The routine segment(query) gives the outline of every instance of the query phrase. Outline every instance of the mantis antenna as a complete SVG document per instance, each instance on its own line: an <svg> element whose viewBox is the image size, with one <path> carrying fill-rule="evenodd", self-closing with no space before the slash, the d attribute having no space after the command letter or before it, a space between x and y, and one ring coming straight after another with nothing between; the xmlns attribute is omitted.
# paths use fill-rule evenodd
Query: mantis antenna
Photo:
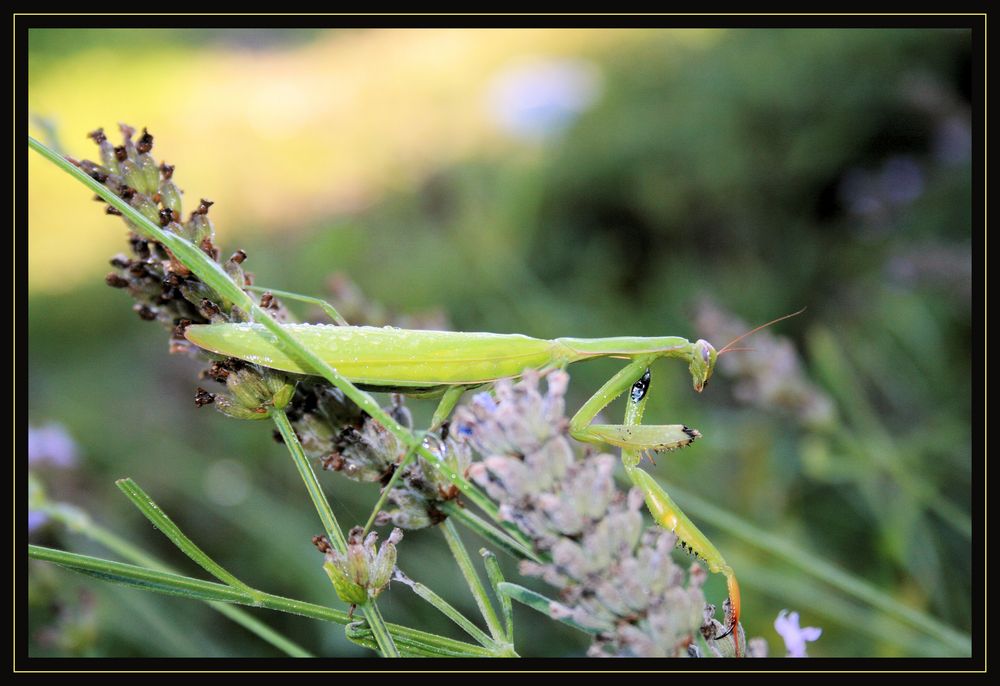
<svg viewBox="0 0 1000 686"><path fill-rule="evenodd" d="M744 338L778 322L794 317L804 312L808 308L804 307L796 312L782 316L759 326L739 336L731 341L717 352L720 357L723 353L739 350L745 350L745 348L732 348L731 346Z"/></svg>

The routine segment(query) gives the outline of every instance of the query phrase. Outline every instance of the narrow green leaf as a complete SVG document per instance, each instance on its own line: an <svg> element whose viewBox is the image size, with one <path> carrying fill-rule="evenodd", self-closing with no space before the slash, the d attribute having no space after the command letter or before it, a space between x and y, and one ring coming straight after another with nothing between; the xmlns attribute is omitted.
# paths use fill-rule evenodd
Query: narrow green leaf
<svg viewBox="0 0 1000 686"><path fill-rule="evenodd" d="M55 520L64 523L70 531L81 534L97 542L133 563L155 570L173 573L174 570L117 535L94 522L87 513L76 507L65 503L47 503L43 509ZM224 602L209 602L212 608L280 650L293 657L314 657L308 651L240 608Z"/></svg>
<svg viewBox="0 0 1000 686"><path fill-rule="evenodd" d="M207 601L233 602L250 605L254 604L254 599L247 593L222 584L199 580L171 573L152 570L136 566L53 549L35 545L29 545L29 556L36 559L52 562L104 580L155 592Z"/></svg>
<svg viewBox="0 0 1000 686"><path fill-rule="evenodd" d="M433 636L433 640L421 640L408 636L396 634L395 640L402 657L497 657L494 653L482 647L441 636L431 634L427 636ZM345 626L345 634L349 640L372 650L377 650L377 644L374 639L370 627L360 622L355 622Z"/></svg>
<svg viewBox="0 0 1000 686"><path fill-rule="evenodd" d="M450 519L446 519L440 528L448 544L449 548L461 571L495 642L504 642L505 638L491 601L479 577L454 525Z"/></svg>
<svg viewBox="0 0 1000 686"><path fill-rule="evenodd" d="M455 608L424 584L411 580L400 572L393 579L411 588L416 595L426 601L451 620L485 648L495 649L497 643Z"/></svg>
<svg viewBox="0 0 1000 686"><path fill-rule="evenodd" d="M225 585L186 577L176 574L146 569L142 567L30 544L28 557L50 562L109 581L160 593L203 600L252 605L254 600L242 592ZM346 626L354 621L345 612L307 602L258 591L260 598L260 607L330 622ZM476 646L408 627L387 623L386 627L394 641L411 646L438 647L450 654L460 654L470 646L473 654L479 656L481 649Z"/></svg>
<svg viewBox="0 0 1000 686"><path fill-rule="evenodd" d="M504 583L504 578L495 554L484 548L480 550L480 554L484 559L487 574L493 588L494 594L500 603L502 613L504 618L506 635L507 641L512 644L514 640L513 631L514 633L512 603L510 597L500 591L500 584Z"/></svg>
<svg viewBox="0 0 1000 686"><path fill-rule="evenodd" d="M292 426L283 410L273 409L271 415L273 421L277 427L285 445L304 483L330 541L341 553L346 554L347 548L347 542L309 460L304 451Z"/></svg>
<svg viewBox="0 0 1000 686"><path fill-rule="evenodd" d="M256 596L256 591L233 575L215 561L188 538L160 507L130 477L116 481L118 487L154 526L190 558L211 574L228 585L242 591L252 597Z"/></svg>
<svg viewBox="0 0 1000 686"><path fill-rule="evenodd" d="M499 592L541 613L551 619L555 619L550 612L550 607L553 601L541 594L511 582L501 582L498 587ZM569 618L559 618L558 621L588 634L595 635L600 633L600 629L586 627Z"/></svg>
<svg viewBox="0 0 1000 686"><path fill-rule="evenodd" d="M349 326L349 324L331 304L322 299L273 288L251 285L246 287L254 292L265 293L271 293L272 295L287 299L300 301L318 306L333 321L342 326Z"/></svg>

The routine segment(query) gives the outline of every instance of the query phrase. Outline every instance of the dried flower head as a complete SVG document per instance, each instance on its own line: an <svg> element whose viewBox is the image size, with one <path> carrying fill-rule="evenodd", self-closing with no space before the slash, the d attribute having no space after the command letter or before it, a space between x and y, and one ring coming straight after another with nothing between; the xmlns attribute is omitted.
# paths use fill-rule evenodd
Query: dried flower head
<svg viewBox="0 0 1000 686"><path fill-rule="evenodd" d="M362 605L375 598L389 585L395 565L397 556L396 547L403 535L401 530L395 528L381 548L377 546L378 535L374 531L362 539L363 531L362 527L355 527L349 534L346 555L327 545L323 568L330 578L340 599L351 605Z"/></svg>
<svg viewBox="0 0 1000 686"><path fill-rule="evenodd" d="M213 360L214 364L204 375L228 386L228 395L215 394L199 387L194 400L199 407L210 404L229 416L244 419L268 418L270 408L287 406L294 389L288 377L263 368L209 354L187 341L183 333L188 325L242 321L243 314L196 277L162 245L149 237L137 226L126 219L132 256L119 255L111 259L113 269L104 280L111 287L127 290L136 302L133 308L142 320L161 322L171 333L170 350ZM175 167L164 163L158 165L151 155L155 138L145 129L135 141L136 130L121 124L122 146L112 146L101 128L88 135L99 147L101 162L81 160L79 167L137 209L151 221L199 246L206 255L218 262L220 251L215 245L214 225L208 215L212 202L202 198L186 222L182 222L182 192L174 181ZM249 286L253 279L242 266L248 256L240 249L220 265L241 288ZM270 293L260 296L262 306L268 307L280 321L288 315ZM108 213L119 214L109 206Z"/></svg>

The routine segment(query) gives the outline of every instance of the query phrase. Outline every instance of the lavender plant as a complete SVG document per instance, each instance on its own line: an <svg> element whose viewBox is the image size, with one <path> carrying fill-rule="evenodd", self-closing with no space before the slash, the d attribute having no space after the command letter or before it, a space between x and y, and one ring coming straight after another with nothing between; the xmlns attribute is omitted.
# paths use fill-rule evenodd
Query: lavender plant
<svg viewBox="0 0 1000 686"><path fill-rule="evenodd" d="M31 555L129 585L216 602L243 603L314 616L347 625L349 638L384 655L514 655L512 598L593 636L589 655L675 656L736 654L738 634L729 636L701 591L707 572L696 560L686 567L673 560L677 538L664 528L643 526L640 490L619 490L613 477L616 458L571 441L563 401L569 378L565 372L551 371L541 392L539 374L527 371L520 382L502 381L457 410L453 420L430 431L413 432L411 415L399 395L385 409L319 361L323 377L305 378L205 352L187 342L183 332L190 324L254 321L271 324L295 318L272 292L258 290L242 266L248 256L240 250L221 262L206 199L182 222L182 195L174 180L174 168L152 159L153 135L122 126L123 145L113 146L100 129L90 135L99 146L101 161L66 162L34 141L32 146L88 184L130 228L130 255L114 256L107 284L130 292L140 319L161 322L170 332L170 351L200 357L210 364L202 375L225 389L197 389L194 402L240 420L273 420L323 522L325 535L315 538L336 593L352 609L349 614L275 596L248 586L219 565L185 536L137 485L126 479L118 485L138 508L182 550L223 583L203 582L156 569L153 564L136 567L33 546ZM397 564L401 530L439 526L489 629L488 635L431 590L406 576ZM469 634L478 645L384 623L375 601L393 579L401 581ZM358 481L380 482L383 492L367 522L345 536L323 494L314 465ZM454 527L456 520L492 544L522 559L521 572L553 585L558 601L504 580L491 553L482 552L494 598L484 588ZM391 523L398 527L379 549L371 526ZM766 643L756 638L747 644L748 655L766 655ZM288 335L287 346L308 360L316 356ZM364 622L352 622L354 606L360 609ZM132 560L149 563L132 550Z"/></svg>

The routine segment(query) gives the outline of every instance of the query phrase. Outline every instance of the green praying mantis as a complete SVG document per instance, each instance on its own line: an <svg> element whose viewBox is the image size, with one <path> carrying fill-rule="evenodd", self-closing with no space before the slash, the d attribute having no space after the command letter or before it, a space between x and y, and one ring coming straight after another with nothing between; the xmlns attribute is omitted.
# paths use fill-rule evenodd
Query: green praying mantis
<svg viewBox="0 0 1000 686"><path fill-rule="evenodd" d="M727 578L729 611L726 629L716 640L733 635L736 655L740 655L740 592L735 573L718 550L649 474L638 468L642 456L687 446L701 435L685 425L643 425L641 421L649 389L651 364L660 358L676 358L687 362L695 391L701 392L710 380L720 355L737 350L733 345L760 329L802 312L785 315L741 335L719 350L703 339L693 342L677 336L537 339L523 335L412 330L348 325L332 306L323 304L337 325L296 324L278 325L246 292L235 285L201 249L180 236L157 227L150 218L124 202L103 185L106 174L82 171L78 162L68 161L31 138L29 145L84 183L124 215L133 229L158 241L210 286L260 323L189 325L183 332L188 340L206 350L284 372L321 376L335 384L372 416L389 423L387 428L406 433L369 398L356 389L401 393L409 396L441 398L432 420L432 430L443 425L465 390L524 374L525 370L549 371L590 359L606 357L628 360L628 364L603 385L572 417L568 431L577 440L620 447L627 475L644 495L647 507L659 525L673 532L682 546L704 561L711 572L723 574ZM624 424L593 424L602 409L628 391ZM272 289L272 295L311 302L317 299Z"/></svg>
<svg viewBox="0 0 1000 686"><path fill-rule="evenodd" d="M634 485L641 490L655 522L676 534L681 545L703 560L711 572L726 575L730 618L725 631L717 640L733 633L737 656L739 652L740 589L734 572L719 551L650 475L637 467L643 455L678 449L701 437L698 431L683 425L642 425L641 420L650 382L650 366L659 358L677 358L687 363L695 391L702 392L712 375L719 355L732 351L734 343L769 325L800 313L790 314L756 328L718 350L705 340L690 341L677 336L540 339L518 334L452 332L347 325L331 306L329 310L341 325L293 324L284 326L290 334L361 389L441 398L432 420L432 429L444 423L464 391L505 378L520 377L527 368L543 372L586 360L605 357L629 360L628 364L604 384L573 416L568 429L572 437L588 443L613 445L622 448L626 471ZM284 372L317 376L321 371L286 350L272 333L260 324L231 324L191 325L184 332L188 340L206 350ZM625 392L629 393L624 424L593 424L600 411Z"/></svg>

